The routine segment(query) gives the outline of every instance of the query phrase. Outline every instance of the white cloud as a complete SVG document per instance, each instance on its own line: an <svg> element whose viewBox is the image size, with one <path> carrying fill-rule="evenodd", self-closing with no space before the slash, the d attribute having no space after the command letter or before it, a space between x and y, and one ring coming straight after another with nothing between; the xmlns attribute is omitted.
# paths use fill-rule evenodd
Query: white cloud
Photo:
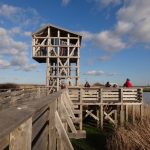
<svg viewBox="0 0 150 150"><path fill-rule="evenodd" d="M17 68L16 70L22 70L26 72L28 72L38 68L39 65L37 64L27 64L29 65L22 66Z"/></svg>
<svg viewBox="0 0 150 150"><path fill-rule="evenodd" d="M25 8L18 7L11 5L5 4L1 4L0 7L0 16L16 24L18 24L24 26L31 25L35 24L40 21L41 18L37 11L33 8L29 8L23 9Z"/></svg>
<svg viewBox="0 0 150 150"><path fill-rule="evenodd" d="M31 32L22 30L20 27L12 27L14 28L10 29L8 33L12 35L18 35L16 34L26 36L31 36Z"/></svg>
<svg viewBox="0 0 150 150"><path fill-rule="evenodd" d="M117 13L118 25L117 30L119 33L119 27L120 29L119 22L122 22L122 26L126 26L127 28L127 29L123 36L126 36L128 33L130 36L129 40L132 42L150 42L150 26L149 28L150 20L150 1L148 0L130 0L127 5L119 9L119 11Z"/></svg>
<svg viewBox="0 0 150 150"><path fill-rule="evenodd" d="M98 60L102 62L103 62L107 61L111 59L111 56L109 55L105 55L98 58Z"/></svg>
<svg viewBox="0 0 150 150"><path fill-rule="evenodd" d="M12 55L19 54L23 52L26 52L28 47L28 44L24 42L18 41L16 41L9 35L9 31L4 28L0 27L0 54L1 54L5 55L3 54Z"/></svg>
<svg viewBox="0 0 150 150"><path fill-rule="evenodd" d="M18 7L10 6L12 5L2 4L4 5L0 5L0 15L3 16L8 17L8 18L13 15L15 15L21 11L22 10Z"/></svg>
<svg viewBox="0 0 150 150"><path fill-rule="evenodd" d="M23 33L25 34L23 35L27 36L31 36L32 33L28 31L27 33L27 31Z"/></svg>
<svg viewBox="0 0 150 150"><path fill-rule="evenodd" d="M10 67L10 63L8 61L2 60L0 58L0 69L5 69Z"/></svg>
<svg viewBox="0 0 150 150"><path fill-rule="evenodd" d="M80 31L79 34L81 34L83 36L84 40L88 41L89 40L93 40L94 36L94 34L90 32L86 31Z"/></svg>
<svg viewBox="0 0 150 150"><path fill-rule="evenodd" d="M117 51L126 47L126 45L119 36L110 31L103 31L99 33L92 33L84 31L81 31L80 34L82 34L84 40L87 41L92 41L94 45L98 47L102 47L104 49L108 51L113 51L111 52Z"/></svg>
<svg viewBox="0 0 150 150"><path fill-rule="evenodd" d="M119 36L118 36L112 32L110 31L105 31L101 32L97 35L96 40L96 44L99 46L103 47L105 50L110 51L117 51L121 49L123 49L127 46L126 45Z"/></svg>
<svg viewBox="0 0 150 150"><path fill-rule="evenodd" d="M120 21L119 20L116 26L116 32L120 34L118 35L121 35L126 34L130 32L134 25L130 22Z"/></svg>
<svg viewBox="0 0 150 150"><path fill-rule="evenodd" d="M103 71L99 71L93 70L92 71L88 71L84 73L83 74L83 75L96 76L113 76L118 74L116 73L107 73Z"/></svg>
<svg viewBox="0 0 150 150"><path fill-rule="evenodd" d="M96 4L97 7L100 8L105 8L109 6L113 6L116 5L114 6L121 4L123 4L121 3L125 1L123 0L85 0L88 2Z"/></svg>
<svg viewBox="0 0 150 150"><path fill-rule="evenodd" d="M63 7L64 6L65 6L69 4L70 0L62 0Z"/></svg>
<svg viewBox="0 0 150 150"><path fill-rule="evenodd" d="M27 37L31 36L31 32L24 30L25 29L30 29L34 27L32 26L41 23L42 19L38 13L34 8L22 8L7 4L0 4L0 22L4 27L4 22L12 25L12 28L8 28L0 27L0 68L3 69L7 69L11 68L16 70L31 71L35 69L36 69L37 65L33 64L30 64L29 59L30 59L29 54L29 46L30 48L29 42L26 41Z"/></svg>
<svg viewBox="0 0 150 150"><path fill-rule="evenodd" d="M3 59L0 60L0 68L3 69L7 69L11 67L18 68L20 69L18 70L30 71L36 68L37 65L33 64L29 64L28 52L28 48L30 46L26 43L21 41L18 41L14 40L10 33L13 32L16 34L17 34L21 31L18 29L13 29L7 30L4 28L0 27L0 54ZM6 60L7 58L7 62Z"/></svg>
<svg viewBox="0 0 150 150"><path fill-rule="evenodd" d="M118 51L126 48L135 44L149 44L150 40L150 26L149 28L150 22L150 0L125 0L123 6L117 11L116 15L117 21L113 28L111 29L105 30L98 33L94 33L87 31L83 31L79 32L83 35L83 39L86 41L91 41L94 45L102 48L107 51L112 52ZM120 3L124 1L120 0L96 0L94 1L99 2L108 5L112 3Z"/></svg>
<svg viewBox="0 0 150 150"><path fill-rule="evenodd" d="M89 71L85 73L82 74L86 75L99 76L104 75L104 72L103 71L99 71L91 70L93 71Z"/></svg>
<svg viewBox="0 0 150 150"><path fill-rule="evenodd" d="M123 1L121 0L96 0L96 1L105 6L107 6L113 4L119 4Z"/></svg>

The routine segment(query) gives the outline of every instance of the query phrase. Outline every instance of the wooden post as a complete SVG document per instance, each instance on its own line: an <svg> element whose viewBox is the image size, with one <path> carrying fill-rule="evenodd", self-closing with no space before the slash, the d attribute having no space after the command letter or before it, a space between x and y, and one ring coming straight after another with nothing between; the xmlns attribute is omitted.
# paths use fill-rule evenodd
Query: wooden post
<svg viewBox="0 0 150 150"><path fill-rule="evenodd" d="M143 89L141 89L141 103L143 104L140 105L140 109L141 121L143 118L143 112L144 108L142 107L144 107L143 94Z"/></svg>
<svg viewBox="0 0 150 150"><path fill-rule="evenodd" d="M64 146L65 150L74 150L74 149L72 145L66 132L64 127L63 126L63 125L59 116L58 112L56 110L55 115L55 122L56 128L58 132L58 134L62 141ZM56 149L52 149L50 150L54 150Z"/></svg>
<svg viewBox="0 0 150 150"><path fill-rule="evenodd" d="M32 118L30 118L13 131L10 134L10 139L9 150L31 150L31 145L32 141L31 143L32 135Z"/></svg>
<svg viewBox="0 0 150 150"><path fill-rule="evenodd" d="M97 120L97 128L101 127L100 126L100 120L101 122L100 115L101 114L100 111L101 110L100 106L98 106L97 111L97 116L99 120ZM97 92L98 92L97 95L99 104L100 103L101 103L101 89L99 88ZM101 104L100 104L100 105L101 105Z"/></svg>
<svg viewBox="0 0 150 150"><path fill-rule="evenodd" d="M100 92L101 97L100 102L100 126L102 130L103 128L103 119L104 115L103 108L103 89L101 89Z"/></svg>
<svg viewBox="0 0 150 150"><path fill-rule="evenodd" d="M38 98L40 98L41 92L41 90L39 86L38 88L38 95L37 93Z"/></svg>
<svg viewBox="0 0 150 150"><path fill-rule="evenodd" d="M132 105L132 119L134 125L135 122L135 105Z"/></svg>
<svg viewBox="0 0 150 150"><path fill-rule="evenodd" d="M128 105L126 105L126 122L128 122Z"/></svg>
<svg viewBox="0 0 150 150"><path fill-rule="evenodd" d="M123 89L121 87L120 92L120 98L121 104L120 108L121 106L120 115L120 125L122 126L124 122L124 112L123 99Z"/></svg>
<svg viewBox="0 0 150 150"><path fill-rule="evenodd" d="M1 139L0 140L0 150L5 150L6 148L7 146L8 148L9 142L9 136L7 136Z"/></svg>
<svg viewBox="0 0 150 150"><path fill-rule="evenodd" d="M140 111L141 121L143 118L143 102L140 106Z"/></svg>
<svg viewBox="0 0 150 150"><path fill-rule="evenodd" d="M97 118L99 119L100 117L100 109L98 105L97 112ZM100 126L100 121L101 120L97 120L97 128L101 127Z"/></svg>
<svg viewBox="0 0 150 150"><path fill-rule="evenodd" d="M84 89L80 88L80 120L81 118L80 125L80 130L82 130L83 122L82 124L83 117L82 110L83 112L82 99L83 90Z"/></svg>

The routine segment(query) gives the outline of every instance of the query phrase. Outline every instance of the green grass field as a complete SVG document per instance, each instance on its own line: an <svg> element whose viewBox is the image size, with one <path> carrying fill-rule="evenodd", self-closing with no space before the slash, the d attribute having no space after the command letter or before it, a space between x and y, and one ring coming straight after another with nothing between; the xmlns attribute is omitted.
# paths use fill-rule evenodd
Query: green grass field
<svg viewBox="0 0 150 150"><path fill-rule="evenodd" d="M106 150L106 138L110 136L110 133L109 132L105 132L101 130L96 128L89 125L85 125L84 128L84 130L86 130L87 137L86 139L82 139L74 140L73 138L72 143L73 145L75 150Z"/></svg>

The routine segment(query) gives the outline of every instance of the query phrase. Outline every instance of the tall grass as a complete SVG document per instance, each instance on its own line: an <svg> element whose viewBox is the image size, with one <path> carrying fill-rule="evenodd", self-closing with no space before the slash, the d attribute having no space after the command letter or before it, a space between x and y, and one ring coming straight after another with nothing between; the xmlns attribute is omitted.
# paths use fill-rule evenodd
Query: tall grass
<svg viewBox="0 0 150 150"><path fill-rule="evenodd" d="M121 128L116 129L111 137L112 138L107 139L107 149L110 150L150 150L150 107L149 105L145 105L144 107L143 118L141 121L138 121L134 124L128 124L124 127L119 127Z"/></svg>

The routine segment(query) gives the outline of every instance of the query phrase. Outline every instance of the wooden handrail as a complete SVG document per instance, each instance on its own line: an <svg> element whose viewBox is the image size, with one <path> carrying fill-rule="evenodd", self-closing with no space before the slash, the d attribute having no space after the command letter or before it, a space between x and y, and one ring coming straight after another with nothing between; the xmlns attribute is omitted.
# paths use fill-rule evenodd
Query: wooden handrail
<svg viewBox="0 0 150 150"><path fill-rule="evenodd" d="M70 110L67 110L66 106L63 101L68 99L65 97L61 95L65 95L66 90L63 90L44 97L36 98L33 99L29 101L23 101L22 104L17 104L14 108L14 106L10 108L4 110L0 112L0 149L4 149L9 146L9 150L29 150L34 149L32 150L43 149L56 150L58 146L69 150L73 150L73 148L68 136L68 132L64 125L63 124L63 118L66 117L66 121L67 125L71 127L73 133L77 133L72 121L72 118L68 115ZM57 145L56 143L57 140Z"/></svg>
<svg viewBox="0 0 150 150"><path fill-rule="evenodd" d="M83 87L79 87L73 88L75 87L70 87L68 88L70 92L70 97L72 101L75 101L75 103L90 103L91 101L91 105L95 103L99 104L103 103L107 104L108 103L117 104L128 103L143 103L143 89L141 88L103 88L93 87L87 88ZM119 92L122 91L121 93ZM80 101L79 99L80 96ZM81 100L82 98L82 102Z"/></svg>

